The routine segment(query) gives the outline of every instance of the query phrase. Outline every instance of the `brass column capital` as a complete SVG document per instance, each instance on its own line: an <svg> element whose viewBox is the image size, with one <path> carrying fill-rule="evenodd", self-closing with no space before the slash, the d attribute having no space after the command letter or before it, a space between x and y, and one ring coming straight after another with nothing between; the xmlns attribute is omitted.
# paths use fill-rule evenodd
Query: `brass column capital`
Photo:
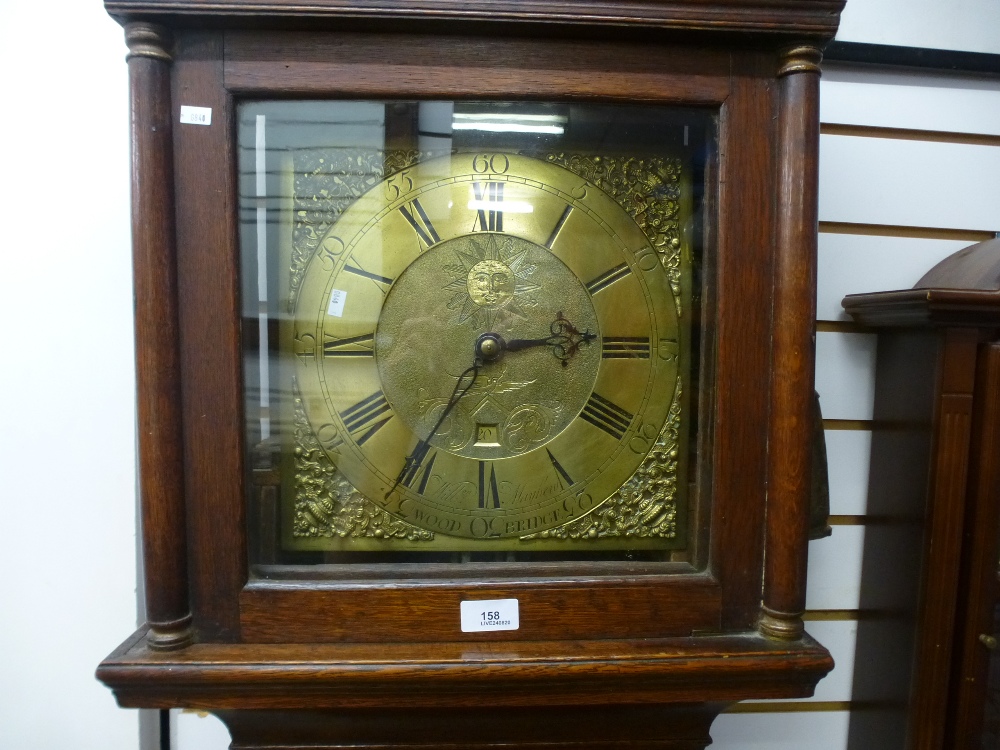
<svg viewBox="0 0 1000 750"><path fill-rule="evenodd" d="M777 73L778 77L783 77L791 74L802 73L814 73L819 75L821 71L822 52L818 47L810 45L798 45L782 50L781 63Z"/></svg>
<svg viewBox="0 0 1000 750"><path fill-rule="evenodd" d="M136 21L127 23L125 27L125 40L129 50L126 60L136 57L147 57L163 61L168 63L172 62L171 50L173 46L173 38L169 29L161 25L147 22Z"/></svg>

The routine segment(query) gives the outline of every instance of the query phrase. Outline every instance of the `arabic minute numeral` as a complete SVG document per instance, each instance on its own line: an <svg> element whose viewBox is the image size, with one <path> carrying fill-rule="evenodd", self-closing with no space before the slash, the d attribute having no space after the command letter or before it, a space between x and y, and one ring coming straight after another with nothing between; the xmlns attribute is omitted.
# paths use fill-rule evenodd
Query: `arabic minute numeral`
<svg viewBox="0 0 1000 750"><path fill-rule="evenodd" d="M648 422L641 425L637 430L635 435L631 438L628 444L630 450L639 455L643 455L649 451L658 433L656 426Z"/></svg>
<svg viewBox="0 0 1000 750"><path fill-rule="evenodd" d="M679 345L677 339L662 338L658 340L657 349L657 353L660 359L667 361L677 361L679 354Z"/></svg>

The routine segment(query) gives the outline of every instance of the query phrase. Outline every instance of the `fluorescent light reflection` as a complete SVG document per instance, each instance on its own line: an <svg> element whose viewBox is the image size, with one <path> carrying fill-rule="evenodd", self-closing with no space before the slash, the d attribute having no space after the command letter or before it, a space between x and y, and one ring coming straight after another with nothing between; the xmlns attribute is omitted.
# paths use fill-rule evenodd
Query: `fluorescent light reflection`
<svg viewBox="0 0 1000 750"><path fill-rule="evenodd" d="M561 115L544 115L493 113L474 114L466 113L454 113L452 125L453 130L476 130L490 132L509 132L559 135L563 134L565 130L564 126L568 118Z"/></svg>
<svg viewBox="0 0 1000 750"><path fill-rule="evenodd" d="M534 133L560 135L564 133L564 128L560 126L532 125L513 123L484 122L480 123L467 123L453 122L452 125L453 130L474 130L492 132L503 132Z"/></svg>
<svg viewBox="0 0 1000 750"><path fill-rule="evenodd" d="M478 200L470 200L467 207L471 210L477 210L498 211L506 213L533 213L533 205L529 203L520 201L500 201Z"/></svg>

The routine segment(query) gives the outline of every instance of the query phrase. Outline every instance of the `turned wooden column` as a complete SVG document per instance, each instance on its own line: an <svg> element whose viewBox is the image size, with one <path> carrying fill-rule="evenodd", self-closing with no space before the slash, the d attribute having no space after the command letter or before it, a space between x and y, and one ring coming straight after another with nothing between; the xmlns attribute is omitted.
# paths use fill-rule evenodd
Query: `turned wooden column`
<svg viewBox="0 0 1000 750"><path fill-rule="evenodd" d="M820 50L812 46L796 46L784 52L779 70L778 168L777 228L773 298L774 321L771 414L769 441L765 569L763 604L759 627L763 635L783 639L797 639L803 634L802 615L804 609L809 500L811 473L811 403L814 375L814 315L802 311L815 311L817 220Z"/></svg>
<svg viewBox="0 0 1000 750"><path fill-rule="evenodd" d="M188 599L178 317L174 222L172 116L170 73L172 40L167 29L150 23L134 22L125 25L130 80L132 229L139 444L139 465L142 535L149 647L160 649L182 648L192 641L191 617Z"/></svg>

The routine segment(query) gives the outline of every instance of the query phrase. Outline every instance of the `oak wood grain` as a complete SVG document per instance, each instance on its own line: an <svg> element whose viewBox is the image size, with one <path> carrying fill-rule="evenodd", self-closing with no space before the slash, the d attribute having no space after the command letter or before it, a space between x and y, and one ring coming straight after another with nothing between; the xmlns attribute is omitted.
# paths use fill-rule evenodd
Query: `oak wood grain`
<svg viewBox="0 0 1000 750"><path fill-rule="evenodd" d="M224 18L231 24L247 23L252 16L266 15L274 19L299 19L314 26L317 19L335 19L467 21L482 21L544 25L700 30L833 38L845 0L665 0L499 0L272 0L105 0L105 8L112 16L158 18L178 23Z"/></svg>
<svg viewBox="0 0 1000 750"><path fill-rule="evenodd" d="M718 105L728 96L730 56L727 52L690 46L551 40L542 45L532 40L479 37L453 37L442 43L441 37L411 34L327 34L232 32L226 35L225 81L228 89L247 95L272 94L280 90L282 96L329 96L449 98L568 98L662 102L695 105ZM614 59L615 66L594 63ZM294 58L288 57L289 48L296 50Z"/></svg>
<svg viewBox="0 0 1000 750"><path fill-rule="evenodd" d="M819 122L819 49L801 46L786 53L782 60L778 130L778 172L774 283L772 293L774 311L766 533L763 630L776 637L796 638L802 631L801 614L804 610L809 498L811 486L812 393L815 353L812 341L815 313L818 208Z"/></svg>
<svg viewBox="0 0 1000 750"><path fill-rule="evenodd" d="M774 54L742 54L734 62L733 92L720 109L717 197L706 219L706 282L713 305L707 305L702 322L706 360L702 367L705 391L701 397L711 411L702 417L701 424L713 426L700 432L700 455L711 458L711 470L702 477L704 495L711 497L711 567L723 586L723 629L743 630L753 628L760 611L762 571L768 401L770 357L771 286L773 259L775 169L772 124L776 103L773 80L776 63Z"/></svg>
<svg viewBox="0 0 1000 750"><path fill-rule="evenodd" d="M185 527L184 446L181 408L181 366L178 313L173 180L173 154L169 59L166 52L170 42L167 30L134 23L125 32L134 49L129 59L132 160L132 234L136 355L137 429L139 437L139 485L144 566L146 615L153 640L166 648L184 645L190 638Z"/></svg>
<svg viewBox="0 0 1000 750"><path fill-rule="evenodd" d="M694 629L718 631L720 588L709 576L654 577L626 580L611 577L596 581L437 581L334 585L254 583L241 593L242 633L247 640L269 643L342 641L355 642L441 641L446 640L481 641L496 637L492 634L460 632L460 601L513 598L519 601L520 627L504 636L509 639L524 640L590 638L656 637L691 634Z"/></svg>
<svg viewBox="0 0 1000 750"><path fill-rule="evenodd" d="M182 332L183 401L185 425L185 478L188 499L192 605L196 629L200 639L232 639L238 637L239 620L237 594L248 578L245 516L242 389L234 153L231 133L234 115L230 98L222 86L221 33L186 33L178 36L173 86L177 106L187 104L212 108L212 126L179 125L175 134L179 292Z"/></svg>
<svg viewBox="0 0 1000 750"><path fill-rule="evenodd" d="M353 747L405 750L453 750L457 747L478 750L516 746L538 750L553 750L570 746L577 750L621 750L636 748L664 750L702 750L710 740L708 727L722 706L710 703L661 706L571 706L485 707L474 712L461 709L430 711L418 709L335 711L240 711L224 710L215 712L228 726L236 748L272 747L313 749ZM558 738L553 735L552 726L564 727Z"/></svg>
<svg viewBox="0 0 1000 750"><path fill-rule="evenodd" d="M833 666L827 651L810 639L794 643L777 642L754 635L669 639L390 644L197 644L178 652L151 652L140 633L106 659L97 672L100 679L113 688L122 706L166 707L178 705L209 710L228 708L256 709L481 706L483 690L488 688L491 706L572 705L618 705L737 700L749 693L765 698L808 697L818 679Z"/></svg>

